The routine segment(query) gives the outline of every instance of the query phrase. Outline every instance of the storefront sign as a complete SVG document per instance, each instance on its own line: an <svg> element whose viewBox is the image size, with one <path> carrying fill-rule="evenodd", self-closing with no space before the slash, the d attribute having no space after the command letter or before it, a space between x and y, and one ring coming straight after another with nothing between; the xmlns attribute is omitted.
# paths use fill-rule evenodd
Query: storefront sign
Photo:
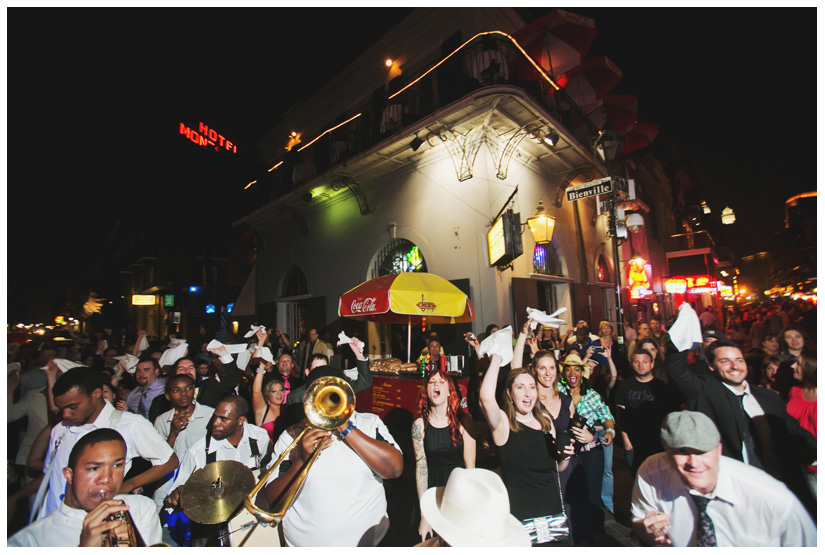
<svg viewBox="0 0 825 555"><path fill-rule="evenodd" d="M150 306L155 304L156 297L153 295L132 295L132 305Z"/></svg>
<svg viewBox="0 0 825 555"><path fill-rule="evenodd" d="M719 286L717 281L711 279L710 276L691 276L683 277L673 277L665 279L665 291L672 294L699 294L708 293L713 294L717 292Z"/></svg>
<svg viewBox="0 0 825 555"><path fill-rule="evenodd" d="M488 249L490 260L490 266L500 266L508 264L523 253L523 248L520 231L520 215L517 213L505 213L495 222L487 235Z"/></svg>
<svg viewBox="0 0 825 555"><path fill-rule="evenodd" d="M642 259L633 258L628 268L627 283L631 299L638 299L652 294L650 287L649 277L651 274L651 265L643 263Z"/></svg>

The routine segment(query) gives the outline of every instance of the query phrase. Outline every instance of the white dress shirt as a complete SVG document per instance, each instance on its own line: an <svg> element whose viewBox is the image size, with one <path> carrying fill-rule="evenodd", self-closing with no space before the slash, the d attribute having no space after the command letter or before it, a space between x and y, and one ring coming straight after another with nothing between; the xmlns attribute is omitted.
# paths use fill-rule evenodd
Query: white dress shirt
<svg viewBox="0 0 825 555"><path fill-rule="evenodd" d="M62 502L57 510L42 518L37 520L8 539L7 545L11 547L78 547L84 520L88 513L81 509L72 508ZM162 530L155 505L149 498L139 495L127 495L115 495L115 499L122 499L127 505L137 528L147 546L161 542Z"/></svg>
<svg viewBox="0 0 825 555"><path fill-rule="evenodd" d="M244 426L243 436L237 447L233 446L227 439L211 439L208 452L216 454L215 461L224 461L228 460L241 462L250 469L256 468L258 464L250 446L250 438L255 438L260 458L263 459L267 452L270 442L268 432L264 429L246 422ZM188 449L181 463L176 476L170 488L169 492L184 484L194 472L206 466L206 439L204 435Z"/></svg>
<svg viewBox="0 0 825 555"><path fill-rule="evenodd" d="M211 407L193 401L195 409L192 415L189 419L186 429L180 431L175 441L174 450L181 462L189 448L199 439L204 438L207 432L209 423L215 409ZM163 413L156 418L154 422L154 428L164 439L168 439L171 432L171 423L175 414L175 408Z"/></svg>
<svg viewBox="0 0 825 555"><path fill-rule="evenodd" d="M722 382L725 387L738 397L743 397L742 403L745 413L752 419L758 416L764 416L764 412L761 406L750 391L750 387L747 381L743 382L745 387L744 392L739 392L732 386L726 383ZM743 441L742 450L743 461L747 464L750 462L744 442Z"/></svg>
<svg viewBox="0 0 825 555"><path fill-rule="evenodd" d="M204 439L208 431L208 426L215 409L193 401L195 409L186 428L180 431L175 441L174 450L179 459L179 463L183 461L188 449L200 439ZM163 438L168 439L171 429L171 422L174 417L175 409L172 409L160 415L155 419L154 428ZM159 510L163 505L165 498L171 491L171 487L177 472L173 472L167 482L156 489L153 498Z"/></svg>
<svg viewBox="0 0 825 555"><path fill-rule="evenodd" d="M355 451L333 434L333 443L321 453L311 468L303 487L283 519L284 538L289 546L356 546L369 528L378 525L386 515L387 504L382 479L374 473ZM376 414L354 412L351 421L361 432L373 438L381 438L400 451L385 425ZM294 439L285 430L276 442L270 467ZM269 482L277 478L279 471L271 475Z"/></svg>
<svg viewBox="0 0 825 555"><path fill-rule="evenodd" d="M48 491L37 517L41 518L61 506L66 487L66 480L63 474L63 468L67 466L70 452L80 438L93 430L101 428L112 428L112 415L115 409L110 403L105 402L105 406L93 423L80 426L66 426L62 422L54 427L51 432L48 451L44 463L46 469L53 457L56 461L50 473ZM172 449L147 420L141 416L124 411L113 428L123 436L127 446L124 474L128 473L132 459L139 457L151 462L153 466L166 463L174 453Z"/></svg>
<svg viewBox="0 0 825 555"><path fill-rule="evenodd" d="M639 469L632 495L631 513L633 521L643 520L647 511L660 512L670 516L671 526L666 530L674 547L696 546L695 534L697 510L690 495L702 495L712 501L706 507L713 524L718 547L761 546L816 546L816 528L811 518L796 497L785 485L761 470L725 456L720 456L718 480L713 493L704 495L688 487L665 452L649 457Z"/></svg>

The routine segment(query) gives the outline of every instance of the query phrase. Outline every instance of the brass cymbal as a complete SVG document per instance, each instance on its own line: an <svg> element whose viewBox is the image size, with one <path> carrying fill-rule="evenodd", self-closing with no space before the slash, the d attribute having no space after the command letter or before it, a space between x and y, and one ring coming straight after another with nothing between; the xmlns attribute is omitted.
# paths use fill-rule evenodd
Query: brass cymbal
<svg viewBox="0 0 825 555"><path fill-rule="evenodd" d="M184 514L192 520L201 524L214 524L227 521L254 487L256 483L252 471L242 463L235 461L216 461L208 464L203 468L196 471L186 482L181 494L180 501Z"/></svg>

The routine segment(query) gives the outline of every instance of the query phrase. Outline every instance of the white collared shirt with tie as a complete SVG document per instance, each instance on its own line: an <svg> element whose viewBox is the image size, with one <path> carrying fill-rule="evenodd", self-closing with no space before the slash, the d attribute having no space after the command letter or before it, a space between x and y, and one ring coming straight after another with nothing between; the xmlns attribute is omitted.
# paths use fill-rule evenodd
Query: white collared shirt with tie
<svg viewBox="0 0 825 555"><path fill-rule="evenodd" d="M699 495L711 500L707 506L707 512L713 523L717 545L723 547L766 546L816 546L816 528L811 518L797 498L785 485L759 469L728 457L720 456L717 484L711 494L702 494L688 487L666 453L659 453L648 458L639 469L632 495L631 513L633 521L643 520L648 511L664 513L669 516L671 525L666 529L674 547L696 546L695 532L698 512L690 494Z"/></svg>

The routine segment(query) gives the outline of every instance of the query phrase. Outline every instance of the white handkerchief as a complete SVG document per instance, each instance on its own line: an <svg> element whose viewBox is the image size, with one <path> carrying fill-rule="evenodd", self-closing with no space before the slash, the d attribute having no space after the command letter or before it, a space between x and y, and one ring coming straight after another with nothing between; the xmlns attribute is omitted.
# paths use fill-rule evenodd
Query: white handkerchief
<svg viewBox="0 0 825 555"><path fill-rule="evenodd" d="M357 367L352 369L347 369L343 370L344 375L350 380L353 381L357 379L358 375L358 371Z"/></svg>
<svg viewBox="0 0 825 555"><path fill-rule="evenodd" d="M76 367L81 366L80 364L66 359L56 358L52 360L58 367L64 373L70 369ZM45 370L47 368L43 367L41 368Z"/></svg>
<svg viewBox="0 0 825 555"><path fill-rule="evenodd" d="M217 349L221 346L225 347L228 354L236 354L240 353L248 348L248 344L223 344L215 339L213 339L207 346L207 351L212 352L213 349Z"/></svg>
<svg viewBox="0 0 825 555"><path fill-rule="evenodd" d="M249 363L251 359L253 354L257 347L252 345L238 353L236 361L236 364L239 370L245 370Z"/></svg>
<svg viewBox="0 0 825 555"><path fill-rule="evenodd" d="M244 338L250 338L256 335L256 334L259 330L265 333L266 333L266 326L262 325L258 326L251 326L251 330L245 334Z"/></svg>
<svg viewBox="0 0 825 555"><path fill-rule="evenodd" d="M512 329L509 325L493 333L482 341L479 346L479 351L480 355L487 355L497 354L501 356L502 360L501 365L503 366L510 363L513 360Z"/></svg>
<svg viewBox="0 0 825 555"><path fill-rule="evenodd" d="M535 329L538 323L554 328L558 328L560 324L565 324L567 321L554 317L567 311L567 307L563 307L552 314L548 315L543 311L529 307L526 309L528 317L533 319L530 326L530 329Z"/></svg>
<svg viewBox="0 0 825 555"><path fill-rule="evenodd" d="M260 347L260 350L257 356L269 362L274 364L274 359L271 350L267 347Z"/></svg>
<svg viewBox="0 0 825 555"><path fill-rule="evenodd" d="M163 352L159 361L161 367L172 364L180 358L186 356L188 348L187 342L184 340L175 340L176 344Z"/></svg>
<svg viewBox="0 0 825 555"><path fill-rule="evenodd" d="M121 363L124 367L127 373L134 374L136 370L136 366L139 360L139 358L127 353L125 355L119 356L114 357L115 360L121 361Z"/></svg>
<svg viewBox="0 0 825 555"><path fill-rule="evenodd" d="M148 340L146 336L142 336L139 343L138 348L138 352L139 354L149 348L149 344Z"/></svg>
<svg viewBox="0 0 825 555"><path fill-rule="evenodd" d="M670 338L677 350L681 352L694 348L702 343L701 324L694 310L687 302L683 302L679 309L679 313L677 319L668 331Z"/></svg>
<svg viewBox="0 0 825 555"><path fill-rule="evenodd" d="M337 346L348 344L351 342L351 338L346 335L342 330L338 336L339 340ZM363 350L365 345L364 342L359 340L357 345L363 356Z"/></svg>

